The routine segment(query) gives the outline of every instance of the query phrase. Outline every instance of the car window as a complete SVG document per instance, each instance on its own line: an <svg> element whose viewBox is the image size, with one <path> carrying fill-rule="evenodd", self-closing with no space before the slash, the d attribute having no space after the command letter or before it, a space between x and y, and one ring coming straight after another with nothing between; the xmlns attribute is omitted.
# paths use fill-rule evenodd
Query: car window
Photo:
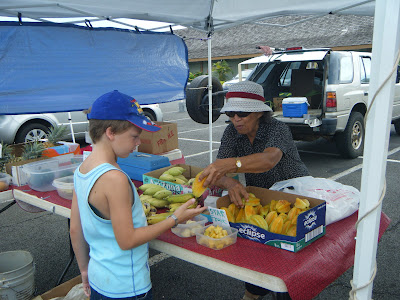
<svg viewBox="0 0 400 300"><path fill-rule="evenodd" d="M289 64L288 64L284 71L282 73L280 77L280 85L286 87L290 87L291 83L292 70L295 69L299 69L301 64L301 62L293 62Z"/></svg>
<svg viewBox="0 0 400 300"><path fill-rule="evenodd" d="M351 83L353 80L353 75L354 77L353 70L353 64L352 57L350 56L344 56L340 58L340 67L339 82L342 83Z"/></svg>
<svg viewBox="0 0 400 300"><path fill-rule="evenodd" d="M360 66L361 68L360 72L361 78L360 76L361 83L369 83L370 79L371 60L371 58L369 57L361 57L361 62Z"/></svg>

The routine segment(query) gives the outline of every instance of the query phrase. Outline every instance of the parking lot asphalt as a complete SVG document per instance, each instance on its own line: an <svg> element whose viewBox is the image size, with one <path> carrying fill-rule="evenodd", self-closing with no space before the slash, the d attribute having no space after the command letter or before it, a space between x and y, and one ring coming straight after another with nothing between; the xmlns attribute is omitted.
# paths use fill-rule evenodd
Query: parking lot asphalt
<svg viewBox="0 0 400 300"><path fill-rule="evenodd" d="M37 288L35 294L39 295L53 288L69 259L68 232L67 219L48 212L33 213L25 211L17 204L0 214L0 252L15 250L27 250L33 255L36 269L35 278ZM243 297L244 286L242 282L232 278L158 252L150 249L150 260L154 299L204 299L233 300ZM387 190L382 206L382 211L390 217L391 223L378 244L377 263L377 274L374 281L372 298L376 300L387 300L400 299L399 275L400 263L399 217L400 213L399 203L400 145L400 136L396 135L392 125L386 171ZM339 156L333 143L323 139L312 142L296 142L301 157L313 177L331 178L341 183L360 189L361 182L363 158L345 159ZM186 111L182 111L177 102L161 104L165 121L177 122L178 126L179 147L184 155L187 164L204 167L210 163L209 146L209 124L199 124L190 119ZM353 268L352 267L313 299L322 300L348 299L351 288L350 280L353 276ZM213 161L215 158L227 117L222 116L213 124L212 137ZM75 259L65 276L64 282L80 274ZM6 204L0 204L1 210ZM312 272L324 272L319 269ZM271 295L263 299L272 299ZM306 277L303 284L307 284Z"/></svg>

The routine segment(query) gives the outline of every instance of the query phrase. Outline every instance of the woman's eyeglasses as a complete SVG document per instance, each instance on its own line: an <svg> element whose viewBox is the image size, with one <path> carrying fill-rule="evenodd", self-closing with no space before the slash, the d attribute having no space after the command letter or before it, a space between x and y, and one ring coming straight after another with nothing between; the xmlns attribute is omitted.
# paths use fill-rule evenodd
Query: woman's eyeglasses
<svg viewBox="0 0 400 300"><path fill-rule="evenodd" d="M242 118L246 117L250 114L252 113L250 112L242 112L232 111L228 111L224 113L229 117L232 118L236 115L235 114L239 117Z"/></svg>

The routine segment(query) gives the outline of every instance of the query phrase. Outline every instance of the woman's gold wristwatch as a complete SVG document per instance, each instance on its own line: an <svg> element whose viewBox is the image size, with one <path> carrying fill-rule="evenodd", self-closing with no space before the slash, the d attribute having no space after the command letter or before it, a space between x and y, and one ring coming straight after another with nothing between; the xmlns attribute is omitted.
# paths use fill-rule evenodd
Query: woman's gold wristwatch
<svg viewBox="0 0 400 300"><path fill-rule="evenodd" d="M239 170L242 166L242 164L239 158L236 158L236 168L237 166L235 173L238 173Z"/></svg>

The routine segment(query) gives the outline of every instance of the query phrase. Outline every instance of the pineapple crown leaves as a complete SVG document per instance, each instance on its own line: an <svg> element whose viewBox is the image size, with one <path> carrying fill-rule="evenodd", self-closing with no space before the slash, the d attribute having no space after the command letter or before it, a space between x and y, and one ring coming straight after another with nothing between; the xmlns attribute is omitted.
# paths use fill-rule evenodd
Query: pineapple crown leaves
<svg viewBox="0 0 400 300"><path fill-rule="evenodd" d="M59 125L61 126L56 125L51 127L47 135L47 139L49 143L55 144L63 138L67 131L68 127L64 125Z"/></svg>
<svg viewBox="0 0 400 300"><path fill-rule="evenodd" d="M41 142L37 141L33 141L24 145L24 149L22 154L22 158L25 160L38 158L42 156L42 152L45 150L45 146Z"/></svg>

